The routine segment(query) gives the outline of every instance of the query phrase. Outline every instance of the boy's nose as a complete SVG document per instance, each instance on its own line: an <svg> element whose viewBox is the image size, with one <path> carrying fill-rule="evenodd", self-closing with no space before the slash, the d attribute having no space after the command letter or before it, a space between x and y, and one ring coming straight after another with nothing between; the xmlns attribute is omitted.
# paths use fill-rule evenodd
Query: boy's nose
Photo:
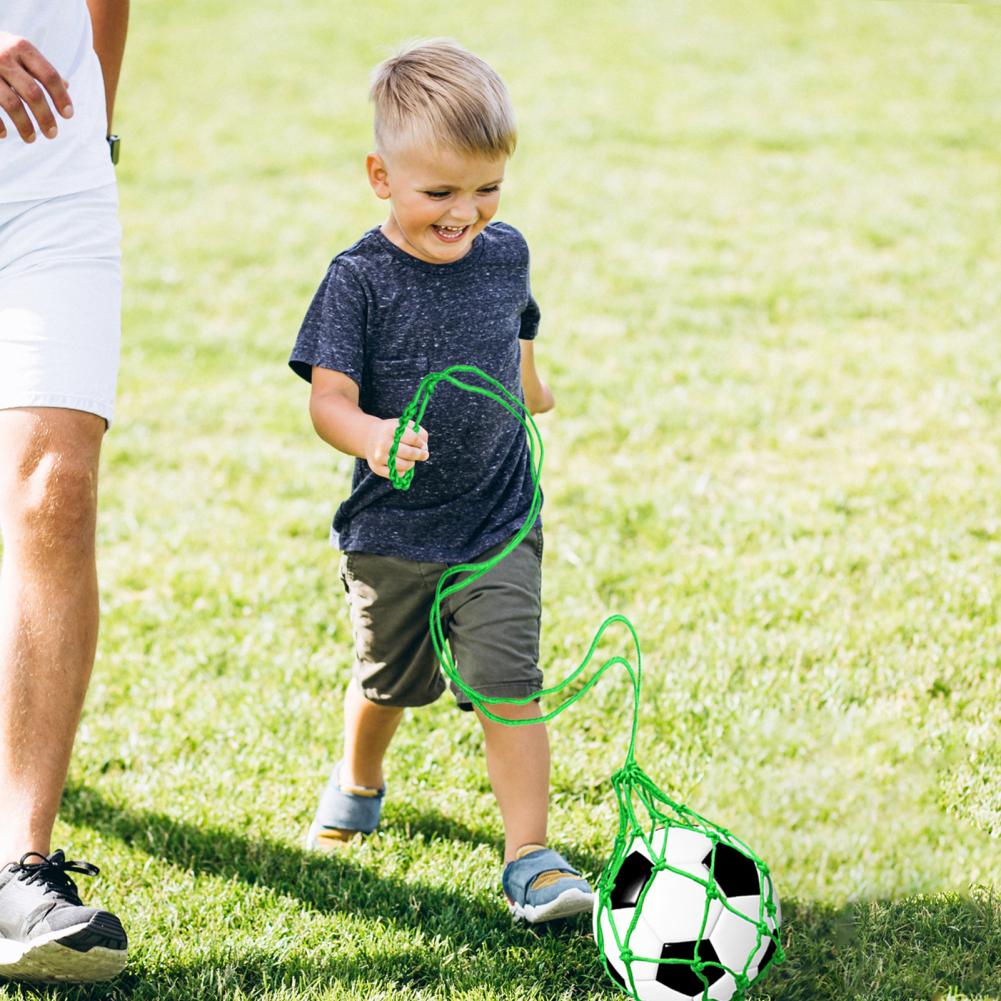
<svg viewBox="0 0 1001 1001"><path fill-rule="evenodd" d="M476 221L478 217L478 212L475 204L472 199L466 200L459 199L452 205L452 210L455 214L456 220L455 225L469 225Z"/></svg>

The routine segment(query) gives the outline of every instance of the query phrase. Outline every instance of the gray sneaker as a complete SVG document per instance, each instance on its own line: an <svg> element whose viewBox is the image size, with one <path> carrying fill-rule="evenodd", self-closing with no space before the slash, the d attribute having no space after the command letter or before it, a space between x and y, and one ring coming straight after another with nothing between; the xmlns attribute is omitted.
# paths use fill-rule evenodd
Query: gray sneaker
<svg viewBox="0 0 1001 1001"><path fill-rule="evenodd" d="M127 954L127 937L119 919L111 913L83 906L69 872L95 876L99 870L89 863L67 860L61 850L46 857L36 852L27 853L17 862L0 869L0 978L46 983L61 982L91 982L111 979L125 967Z"/></svg>

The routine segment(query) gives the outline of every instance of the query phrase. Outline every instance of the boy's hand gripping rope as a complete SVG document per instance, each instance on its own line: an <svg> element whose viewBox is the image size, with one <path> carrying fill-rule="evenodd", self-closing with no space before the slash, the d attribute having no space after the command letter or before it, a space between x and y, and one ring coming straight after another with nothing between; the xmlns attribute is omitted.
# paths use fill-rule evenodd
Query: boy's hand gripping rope
<svg viewBox="0 0 1001 1001"><path fill-rule="evenodd" d="M634 839L641 839L654 864L654 871L667 870L684 876L706 887L703 929L713 898L757 927L756 944L743 969L733 969L720 963L703 962L699 955L700 935L692 959L665 959L634 955L628 944L641 913L647 882L625 935L620 938L616 923L608 922L614 933L616 954L623 960L628 975L625 982L607 962L602 922L596 922L596 936L608 974L634 998L639 997L630 964L634 961L688 965L704 985L702 998L708 998L709 982L703 971L709 967L721 968L732 975L737 985L736 997L742 999L751 981L747 975L750 961L766 938L775 942L775 953L764 969L785 958L780 944L765 920L766 913L774 922L777 909L767 865L739 838L664 794L634 760L641 692L641 650L636 630L625 616L613 613L600 625L582 663L559 683L527 698L507 698L483 695L465 683L458 671L442 628L441 602L488 572L518 546L537 521L542 505L540 482L544 451L540 432L525 404L498 381L473 365L457 365L426 375L399 420L388 458L389 478L394 489L409 490L415 469L399 474L395 463L401 439L411 423L417 430L437 385L444 380L460 389L494 400L520 422L528 437L534 490L527 517L519 530L501 551L485 562L451 566L440 576L429 618L429 628L436 655L446 675L487 718L504 725L523 726L550 721L583 696L615 664L624 667L632 681L634 707L629 746L624 764L610 777L619 807L619 823L611 856L598 881L596 911L609 913L614 880ZM768 893L761 896L761 908L756 923L733 908L719 895L714 877L716 845L727 844L755 862ZM635 653L635 665L622 655L607 659L579 690L565 697L554 709L534 719L509 720L491 711L490 706L500 704L520 705L562 693L586 671L607 628L619 622L629 631ZM708 882L666 863L652 837L658 828L680 828L701 833L714 843ZM466 382L460 376L474 376L486 383L487 387ZM645 824L637 815L637 801L648 815Z"/></svg>

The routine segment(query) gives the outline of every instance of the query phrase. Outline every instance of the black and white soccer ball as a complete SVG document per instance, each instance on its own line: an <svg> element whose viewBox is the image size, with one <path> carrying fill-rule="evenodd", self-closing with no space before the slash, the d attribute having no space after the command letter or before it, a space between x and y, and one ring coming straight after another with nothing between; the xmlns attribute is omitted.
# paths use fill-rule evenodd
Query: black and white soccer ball
<svg viewBox="0 0 1001 1001"><path fill-rule="evenodd" d="M679 826L654 829L650 842L651 852L638 834L631 840L615 876L607 905L596 895L593 926L596 939L602 946L610 971L619 984L630 994L628 967L621 954L625 948L639 1001L693 1001L704 998L727 1001L738 991L735 974L752 983L771 961L777 949L781 920L779 903L771 881L748 855L723 841L715 842L700 832ZM659 857L671 868L655 869ZM693 966L701 962L701 977ZM769 914L769 903L774 904L774 914ZM675 963L656 960L682 960Z"/></svg>

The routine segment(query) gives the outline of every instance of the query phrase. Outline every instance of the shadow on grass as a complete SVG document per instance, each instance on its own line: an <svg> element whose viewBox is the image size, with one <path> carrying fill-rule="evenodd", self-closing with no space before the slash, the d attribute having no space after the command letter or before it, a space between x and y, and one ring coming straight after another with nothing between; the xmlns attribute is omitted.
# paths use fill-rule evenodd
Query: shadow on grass
<svg viewBox="0 0 1001 1001"><path fill-rule="evenodd" d="M213 954L203 962L182 961L175 968L127 974L112 985L58 989L55 998L187 998L237 995L258 996L281 986L302 990L304 985L356 987L355 995L381 987L390 993L402 987L426 990L448 998L451 991L486 984L496 985L498 996L512 996L531 967L536 997L572 994L582 997L615 997L614 989L604 984L604 972L596 962L589 915L535 929L513 924L500 894L490 898L382 874L346 856L314 854L282 842L248 837L228 828L195 826L156 811L127 810L86 787L70 786L64 795L61 815L67 822L97 830L157 859L191 872L263 887L295 899L316 912L348 915L414 932L414 948L400 948L396 943L366 956L331 957L326 947L319 961L299 950L291 959L281 953ZM499 844L493 832L472 830L440 816L405 809L386 824L435 841ZM164 980L172 984L172 993L160 993ZM539 978L539 969L551 971L548 977ZM450 971L442 967L456 959ZM51 996L44 989L34 996Z"/></svg>
<svg viewBox="0 0 1001 1001"><path fill-rule="evenodd" d="M556 956L548 964L554 968L552 984L527 983L526 969L521 970L517 979L501 979L511 974L492 961L482 965L480 954L469 959L471 970L455 971L455 977L441 967L440 957L421 953L420 946L410 949L385 952L364 958L331 956L328 949L322 957L254 949L219 951L191 960L180 960L175 963L149 964L143 956L132 957L127 971L108 984L36 986L0 983L0 998L4 1001L213 1001L217 999L259 999L281 993L281 997L329 998L335 986L340 998L390 998L412 990L408 996L448 999L461 992L481 994L485 986L496 992L491 997L541 1000L549 997L614 1000L617 992L598 983L572 988L558 977Z"/></svg>
<svg viewBox="0 0 1001 1001"><path fill-rule="evenodd" d="M320 912L336 911L369 919L374 915L433 934L459 935L460 944L481 945L486 934L502 944L524 944L526 936L545 930L513 925L499 890L491 907L469 894L451 892L436 886L407 881L373 872L347 855L313 853L283 842L248 837L224 827L198 827L156 811L130 811L110 802L91 789L71 785L63 796L61 818L113 836L131 847L188 870L264 886L291 897ZM439 815L404 809L383 825L387 829L399 828L435 840L501 845L493 831L472 829ZM589 925L583 918L573 924L590 935ZM587 867L596 860L583 855L578 863Z"/></svg>
<svg viewBox="0 0 1001 1001"><path fill-rule="evenodd" d="M503 838L498 835L496 829L487 827L473 828L438 812L420 810L404 803L395 803L387 812L382 827L389 830L397 829L405 832L407 836L418 834L431 841L444 841L491 846L500 858L504 845ZM559 851L575 866L583 871L589 878L597 879L608 858L583 850L579 846L564 844L550 838L549 845Z"/></svg>
<svg viewBox="0 0 1001 1001"><path fill-rule="evenodd" d="M380 875L347 858L316 856L283 843L248 837L221 827L199 828L154 811L129 811L109 802L90 789L75 786L65 793L63 815L69 822L94 828L162 861L191 871L262 886L296 899L317 912L338 912L414 931L414 946L399 947L399 935L388 948L374 938L370 953L331 957L328 947L319 956L300 946L285 950L218 950L161 967L140 952L131 972L109 985L41 990L0 987L0 998L58 998L72 1001L182 999L240 996L256 999L283 990L291 995L321 996L336 984L347 998L398 993L407 988L440 998L478 989L498 998L612 998L621 996L606 981L595 954L588 921L582 918L554 934L536 935L512 924L501 904L431 885ZM977 887L969 896L947 893L885 901L864 901L837 908L809 901L784 901L786 964L772 970L754 994L756 1001L900 1001L933 998L950 992L973 998L996 998L1001 976L1001 902L995 890ZM497 844L495 834L468 828L448 818L407 808L396 812L390 824L432 840ZM573 860L596 872L602 860L577 857Z"/></svg>

